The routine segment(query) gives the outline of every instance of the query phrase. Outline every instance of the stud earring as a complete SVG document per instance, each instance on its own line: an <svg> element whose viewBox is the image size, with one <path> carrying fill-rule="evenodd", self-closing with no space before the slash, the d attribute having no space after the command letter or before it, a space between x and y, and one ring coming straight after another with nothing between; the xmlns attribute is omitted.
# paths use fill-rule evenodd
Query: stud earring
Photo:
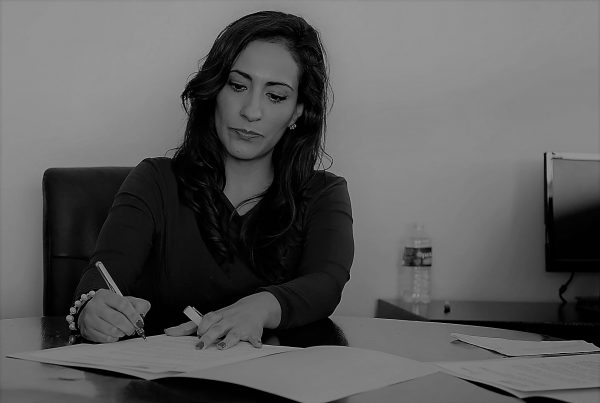
<svg viewBox="0 0 600 403"><path fill-rule="evenodd" d="M293 130L297 128L295 127L297 127L295 123L294 123L288 127L290 128L288 129Z"/></svg>

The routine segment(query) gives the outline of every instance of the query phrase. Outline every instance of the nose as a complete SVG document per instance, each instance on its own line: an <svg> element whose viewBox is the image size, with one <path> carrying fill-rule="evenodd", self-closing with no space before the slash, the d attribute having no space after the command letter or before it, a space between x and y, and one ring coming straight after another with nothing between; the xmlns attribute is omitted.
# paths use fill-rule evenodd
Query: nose
<svg viewBox="0 0 600 403"><path fill-rule="evenodd" d="M245 100L239 113L249 121L256 121L262 119L262 106L260 102L260 94L248 94L248 96Z"/></svg>

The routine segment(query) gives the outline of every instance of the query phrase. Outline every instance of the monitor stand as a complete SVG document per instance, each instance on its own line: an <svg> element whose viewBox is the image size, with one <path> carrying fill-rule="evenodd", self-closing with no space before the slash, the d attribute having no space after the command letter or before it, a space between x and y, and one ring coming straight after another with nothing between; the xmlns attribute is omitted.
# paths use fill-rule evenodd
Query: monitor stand
<svg viewBox="0 0 600 403"><path fill-rule="evenodd" d="M576 299L576 308L578 309L590 311L600 313L600 295L598 296L579 296L575 297Z"/></svg>

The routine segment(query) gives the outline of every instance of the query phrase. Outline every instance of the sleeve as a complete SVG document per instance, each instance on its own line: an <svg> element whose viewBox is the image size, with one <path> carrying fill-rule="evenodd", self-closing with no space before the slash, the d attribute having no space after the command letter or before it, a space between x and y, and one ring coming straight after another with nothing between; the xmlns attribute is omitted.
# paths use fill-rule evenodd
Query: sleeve
<svg viewBox="0 0 600 403"><path fill-rule="evenodd" d="M262 290L271 292L281 304L281 314L280 329L299 326L330 316L340 301L343 288L350 277L349 273L354 254L353 224L350 200L346 180L336 176L334 181L323 189L310 203L307 210L306 232L298 276L290 281L282 284L263 287Z"/></svg>
<svg viewBox="0 0 600 403"><path fill-rule="evenodd" d="M130 295L130 287L140 275L152 245L154 236L159 223L162 219L162 202L160 181L156 166L149 160L144 160L138 166L134 168L124 181L116 195L106 220L101 228L94 252L87 269L80 280L75 293L75 298L83 293L101 288L108 288L94 264L98 260L103 262L118 286L125 295Z"/></svg>

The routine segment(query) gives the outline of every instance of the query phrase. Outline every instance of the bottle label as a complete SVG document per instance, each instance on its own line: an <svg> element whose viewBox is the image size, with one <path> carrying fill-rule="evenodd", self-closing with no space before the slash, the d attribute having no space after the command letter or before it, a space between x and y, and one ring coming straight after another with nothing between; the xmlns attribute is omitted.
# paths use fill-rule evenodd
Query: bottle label
<svg viewBox="0 0 600 403"><path fill-rule="evenodd" d="M418 248L412 247L405 247L403 255L403 265L408 267L423 266L432 266L432 247L422 247Z"/></svg>

